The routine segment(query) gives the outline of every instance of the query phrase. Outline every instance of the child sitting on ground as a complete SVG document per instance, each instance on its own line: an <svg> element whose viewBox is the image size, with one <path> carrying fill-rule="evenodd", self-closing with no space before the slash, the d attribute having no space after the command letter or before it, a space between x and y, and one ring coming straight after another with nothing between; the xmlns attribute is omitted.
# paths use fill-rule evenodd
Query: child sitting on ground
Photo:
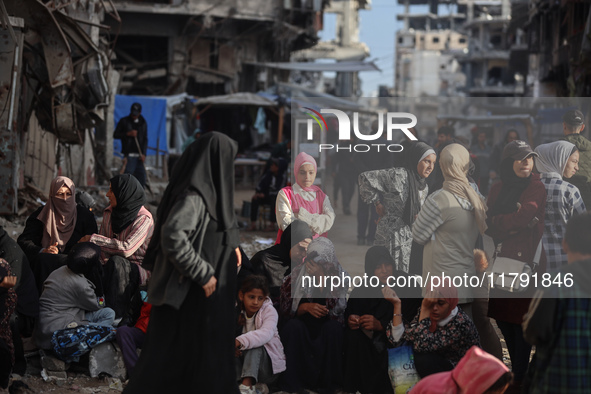
<svg viewBox="0 0 591 394"><path fill-rule="evenodd" d="M255 383L272 384L277 380L278 374L286 369L286 364L284 350L277 331L278 315L269 297L269 291L265 276L251 275L245 279L239 292L240 308L239 324L242 328L241 335L237 336L235 341L236 351L236 364L237 378L240 383L239 389L241 394L259 394L258 390L254 387Z"/></svg>

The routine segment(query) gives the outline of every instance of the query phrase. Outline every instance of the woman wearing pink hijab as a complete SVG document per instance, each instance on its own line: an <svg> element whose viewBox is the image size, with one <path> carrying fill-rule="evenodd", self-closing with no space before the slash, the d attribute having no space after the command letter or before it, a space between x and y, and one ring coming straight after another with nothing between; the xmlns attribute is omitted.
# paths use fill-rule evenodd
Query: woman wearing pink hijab
<svg viewBox="0 0 591 394"><path fill-rule="evenodd" d="M385 299L392 303L394 307L394 313L392 321L387 328L386 334L390 342L396 346L406 341L413 346L415 364L418 374L423 377L436 373L452 370L471 347L475 345L480 346L478 333L473 322L458 304L458 295L457 288L450 283L445 283L436 287L431 283L427 285L427 291L419 312L407 327L403 325L401 300L391 288L385 286L382 290Z"/></svg>
<svg viewBox="0 0 591 394"><path fill-rule="evenodd" d="M325 236L332 226L335 218L335 213L330 203L328 196L317 186L313 185L317 172L317 165L315 159L304 151L296 156L294 167L295 184L284 188L277 194L276 213L277 222L279 227L278 240L279 241L282 233L293 220L298 219L303 221L308 224L315 238L319 236Z"/></svg>
<svg viewBox="0 0 591 394"><path fill-rule="evenodd" d="M506 391L512 379L512 374L507 367L500 360L474 345L460 361L456 367L451 371L434 374L427 377L418 382L410 391L411 394L458 394L462 393L471 394L500 394Z"/></svg>

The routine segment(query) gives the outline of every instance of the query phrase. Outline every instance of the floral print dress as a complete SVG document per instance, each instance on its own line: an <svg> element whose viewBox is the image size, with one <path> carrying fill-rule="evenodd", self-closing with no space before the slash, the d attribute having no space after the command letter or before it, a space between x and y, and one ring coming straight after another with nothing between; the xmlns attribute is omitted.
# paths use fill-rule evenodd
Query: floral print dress
<svg viewBox="0 0 591 394"><path fill-rule="evenodd" d="M398 270L408 272L409 268L412 244L412 230L402 219L406 203L409 196L409 187L408 174L406 168L390 168L390 169L370 171L359 175L359 187L360 195L364 202L370 204L376 204L379 200L386 210L386 214L378 221L374 244L384 246L389 250ZM421 205L425 202L428 192L428 186L419 192Z"/></svg>
<svg viewBox="0 0 591 394"><path fill-rule="evenodd" d="M418 322L419 312L415 317L409 326L405 328L404 333L400 339L396 340L393 327L391 321L388 325L386 333L387 337L392 344L396 346L401 344L405 341L412 343L413 351L419 353L437 353L451 362L454 367L472 346L476 345L480 347L479 335L475 326L471 319L458 306L458 313L448 323L443 326L438 326L434 332L430 332L431 319L428 317Z"/></svg>

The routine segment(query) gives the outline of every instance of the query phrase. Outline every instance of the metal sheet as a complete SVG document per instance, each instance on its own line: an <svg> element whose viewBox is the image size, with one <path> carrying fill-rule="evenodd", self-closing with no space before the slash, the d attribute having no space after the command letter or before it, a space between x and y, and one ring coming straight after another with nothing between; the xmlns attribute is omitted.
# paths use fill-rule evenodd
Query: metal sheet
<svg viewBox="0 0 591 394"><path fill-rule="evenodd" d="M75 144L79 144L83 142L77 130L74 106L72 103L65 103L59 105L54 108L54 112L55 130L61 142Z"/></svg>
<svg viewBox="0 0 591 394"><path fill-rule="evenodd" d="M55 175L57 136L42 129L34 111L30 117L26 139L24 176L32 180L33 184L43 191L47 195L49 192L51 182Z"/></svg>
<svg viewBox="0 0 591 394"><path fill-rule="evenodd" d="M0 115L0 214L12 214L18 212L18 202L17 195L19 176L20 154L20 138L15 119L18 106L17 100L20 96L21 86L20 81L23 41L22 20L10 17L13 33L7 29L0 29L0 74L6 77L4 84L0 88L0 99L4 109Z"/></svg>
<svg viewBox="0 0 591 394"><path fill-rule="evenodd" d="M27 26L38 31L41 38L46 61L50 85L54 88L66 84L70 84L74 79L74 71L71 56L71 51L66 38L56 21L51 11L42 3L38 0L20 0L5 2L6 7L9 14L23 18Z"/></svg>

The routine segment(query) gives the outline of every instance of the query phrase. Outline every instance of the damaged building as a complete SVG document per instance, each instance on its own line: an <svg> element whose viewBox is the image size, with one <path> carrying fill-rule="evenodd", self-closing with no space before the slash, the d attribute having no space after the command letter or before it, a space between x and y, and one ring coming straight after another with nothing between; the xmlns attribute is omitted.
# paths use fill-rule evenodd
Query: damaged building
<svg viewBox="0 0 591 394"><path fill-rule="evenodd" d="M57 174L69 176L79 185L95 184L95 158L98 154L98 145L92 130L107 120L112 92L108 84L110 42L101 37L101 30L110 29L101 22L108 13L117 20L116 10L108 0L55 0L45 3L38 0L7 0L1 2L0 13L2 45L0 64L2 71L0 98L3 104L0 122L3 143L0 149L0 180L3 186L0 192L0 214L24 213L32 195L46 195L52 178ZM18 193L25 188L31 189L33 193Z"/></svg>
<svg viewBox="0 0 591 394"><path fill-rule="evenodd" d="M527 83L527 95L535 97L546 97L550 96L565 97L591 97L591 4L586 1L564 0L560 1L532 0L525 6L515 1L512 14L513 20L521 21L526 31L526 46L529 57L525 58L526 64L529 59Z"/></svg>
<svg viewBox="0 0 591 394"><path fill-rule="evenodd" d="M93 0L5 0L0 2L1 66L0 98L4 104L0 114L2 141L0 160L0 181L4 185L0 197L0 214L24 213L36 195L47 195L51 179L57 175L69 176L79 187L103 183L110 178L113 153L114 107L116 94L160 96L187 94L197 97L243 92L256 92L288 79L289 71L265 67L264 63L289 61L292 52L309 48L317 43L317 32L322 28L323 12L328 0L153 0L149 1ZM22 193L26 187L31 193Z"/></svg>
<svg viewBox="0 0 591 394"><path fill-rule="evenodd" d="M311 47L317 43L317 32L322 28L323 10L328 2L324 0L172 0L168 1L148 0L137 1L123 0L113 0L122 21L115 51L117 57L113 62L121 74L119 93L134 95L171 95L185 92L198 97L227 94L235 92L253 92L264 89L278 81L286 80L288 72L259 66L260 62L289 62L291 52ZM111 25L114 30L117 22L110 20Z"/></svg>

